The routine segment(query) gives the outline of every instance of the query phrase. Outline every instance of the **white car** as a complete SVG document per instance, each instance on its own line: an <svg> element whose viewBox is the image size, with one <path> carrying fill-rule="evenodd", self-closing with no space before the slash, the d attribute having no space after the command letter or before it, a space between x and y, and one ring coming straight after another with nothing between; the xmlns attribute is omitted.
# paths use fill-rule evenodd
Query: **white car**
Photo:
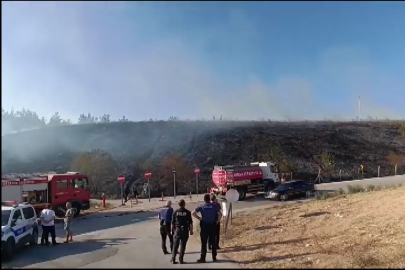
<svg viewBox="0 0 405 270"><path fill-rule="evenodd" d="M2 255L3 258L11 259L17 249L29 243L32 247L38 243L38 225L36 212L32 205L25 203L21 203L13 205L2 203L2 209L1 207L2 215L1 219Z"/></svg>

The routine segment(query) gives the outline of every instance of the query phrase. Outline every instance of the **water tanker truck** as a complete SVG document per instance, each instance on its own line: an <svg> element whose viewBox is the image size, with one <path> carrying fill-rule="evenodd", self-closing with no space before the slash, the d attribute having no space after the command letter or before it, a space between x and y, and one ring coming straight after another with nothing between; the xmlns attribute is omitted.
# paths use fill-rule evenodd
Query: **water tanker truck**
<svg viewBox="0 0 405 270"><path fill-rule="evenodd" d="M244 200L247 193L256 194L259 192L267 192L275 188L280 183L279 179L278 168L273 162L254 162L249 164L237 165L215 166L212 175L212 180L215 187L211 188L211 193L214 193L218 195L225 195L228 189L236 189L239 194L239 200Z"/></svg>

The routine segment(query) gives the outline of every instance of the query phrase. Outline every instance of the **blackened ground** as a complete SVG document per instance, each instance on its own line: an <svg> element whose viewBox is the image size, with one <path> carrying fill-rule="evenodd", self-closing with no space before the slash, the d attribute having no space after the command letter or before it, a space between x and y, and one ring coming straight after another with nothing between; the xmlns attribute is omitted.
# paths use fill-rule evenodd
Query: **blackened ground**
<svg viewBox="0 0 405 270"><path fill-rule="evenodd" d="M199 166L201 170L200 183L200 191L211 185L210 175L214 165L231 164L261 160L272 160L280 164L283 172L293 173L293 178L308 180L314 180L318 173L318 169L322 167L322 175L326 180L335 181L377 176L377 169L380 165L380 175L394 175L394 164L398 163L397 174L405 174L405 123L400 121L368 122L253 122L197 121L193 122L171 121L161 122L117 123L94 124L54 127L23 132L17 134L2 136L2 173L17 172L50 171L64 172L68 171L74 157L80 152L99 149L109 152L122 164L128 167L133 166L134 162L141 164L150 163L158 169L163 157L174 153L180 155L187 163ZM363 175L359 174L360 165L364 166ZM190 178L195 176L190 171ZM165 194L170 195L170 188ZM144 173L138 171L139 177Z"/></svg>

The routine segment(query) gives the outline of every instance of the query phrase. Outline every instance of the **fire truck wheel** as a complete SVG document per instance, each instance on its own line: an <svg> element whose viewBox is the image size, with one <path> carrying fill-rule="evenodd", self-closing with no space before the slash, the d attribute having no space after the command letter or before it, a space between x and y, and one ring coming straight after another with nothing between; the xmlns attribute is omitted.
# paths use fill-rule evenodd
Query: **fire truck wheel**
<svg viewBox="0 0 405 270"><path fill-rule="evenodd" d="M81 204L78 202L73 202L72 204L72 208L75 208L76 210L75 214L74 215L75 217L79 216L81 209Z"/></svg>
<svg viewBox="0 0 405 270"><path fill-rule="evenodd" d="M4 252L5 257L7 260L11 260L13 258L15 247L15 243L13 239L9 238L7 241L7 242Z"/></svg>

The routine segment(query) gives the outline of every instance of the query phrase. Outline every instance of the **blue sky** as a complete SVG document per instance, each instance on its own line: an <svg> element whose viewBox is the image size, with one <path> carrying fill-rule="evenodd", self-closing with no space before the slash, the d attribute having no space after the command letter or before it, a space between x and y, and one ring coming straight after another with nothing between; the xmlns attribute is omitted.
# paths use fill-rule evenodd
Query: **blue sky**
<svg viewBox="0 0 405 270"><path fill-rule="evenodd" d="M361 95L362 115L383 118L405 118L405 2L397 2L2 2L2 106L6 109L31 109L48 118L56 111L75 122L80 114L90 112L97 116L108 112L114 120L124 116L133 120L165 119L173 115L182 118L210 118L214 115L236 119L351 119L357 117L357 97Z"/></svg>

